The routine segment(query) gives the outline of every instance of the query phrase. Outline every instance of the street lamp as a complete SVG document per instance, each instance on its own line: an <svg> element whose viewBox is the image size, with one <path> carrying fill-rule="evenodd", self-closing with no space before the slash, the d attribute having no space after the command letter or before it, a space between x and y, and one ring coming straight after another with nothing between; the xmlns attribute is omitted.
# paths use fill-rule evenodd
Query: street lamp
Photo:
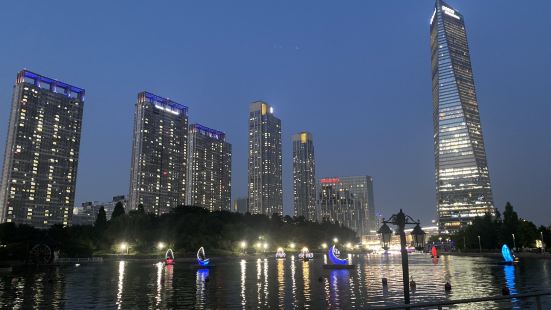
<svg viewBox="0 0 551 310"><path fill-rule="evenodd" d="M336 243L338 242L338 238L334 237L336 238L333 238L333 242Z"/></svg>
<svg viewBox="0 0 551 310"><path fill-rule="evenodd" d="M481 252L481 239L480 235L476 236L478 237L479 249L480 254Z"/></svg>
<svg viewBox="0 0 551 310"><path fill-rule="evenodd" d="M242 251L243 252L244 252L247 246L247 242L245 241L241 241L240 243L240 247Z"/></svg>
<svg viewBox="0 0 551 310"><path fill-rule="evenodd" d="M411 234L413 238L414 243L414 247L419 251L420 251L424 248L425 244L425 237L426 233L421 228L419 223L417 223L417 224L412 231Z"/></svg>
<svg viewBox="0 0 551 310"><path fill-rule="evenodd" d="M121 252L122 250L123 252L126 251L127 256L128 254L128 249L129 247L127 243L126 242L122 242L120 245Z"/></svg>
<svg viewBox="0 0 551 310"><path fill-rule="evenodd" d="M327 243L322 243L321 247L324 249L328 248L327 247Z"/></svg>
<svg viewBox="0 0 551 310"><path fill-rule="evenodd" d="M346 247L349 249L353 248L352 247L352 245L349 241L347 244L346 242Z"/></svg>
<svg viewBox="0 0 551 310"><path fill-rule="evenodd" d="M297 245L293 242L292 241L289 245L292 250L294 250L296 246Z"/></svg>
<svg viewBox="0 0 551 310"><path fill-rule="evenodd" d="M545 247L543 239L543 231L540 231L541 243L542 249L541 247L542 251L542 254L545 253Z"/></svg>
<svg viewBox="0 0 551 310"><path fill-rule="evenodd" d="M403 277L404 299L404 304L410 304L409 279L408 254L406 247L406 238L404 230L406 225L410 224L414 224L419 225L419 221L415 221L409 216L403 213L403 212L400 208L400 213L392 215L388 221L383 220L383 226L379 229L379 233L380 233L383 239L383 244L387 243L387 248L390 241L391 231L387 224L392 224L398 227L397 233L400 237ZM419 234L416 238L420 240L421 236Z"/></svg>
<svg viewBox="0 0 551 310"><path fill-rule="evenodd" d="M382 243L383 245L383 249L388 252L390 240L391 239L392 231L383 219L383 224L379 230L376 232L381 235Z"/></svg>
<svg viewBox="0 0 551 310"><path fill-rule="evenodd" d="M268 245L265 241L263 244L264 251L265 253L268 248Z"/></svg>
<svg viewBox="0 0 551 310"><path fill-rule="evenodd" d="M513 240L513 247L515 252L517 251L516 246L515 234L513 232L512 236Z"/></svg>
<svg viewBox="0 0 551 310"><path fill-rule="evenodd" d="M162 242L158 242L157 246L158 250L163 250L165 246L166 245Z"/></svg>

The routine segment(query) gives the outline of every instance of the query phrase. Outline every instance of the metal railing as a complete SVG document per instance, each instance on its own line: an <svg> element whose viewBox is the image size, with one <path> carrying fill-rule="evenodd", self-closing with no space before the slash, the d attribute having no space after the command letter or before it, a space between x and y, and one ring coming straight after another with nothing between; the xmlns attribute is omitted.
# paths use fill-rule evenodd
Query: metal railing
<svg viewBox="0 0 551 310"><path fill-rule="evenodd" d="M551 296L551 290L522 294L516 294L501 296L485 297L466 299L452 300L429 302L425 302L406 305L406 304L393 306L371 307L367 309L382 309L386 310L409 309L417 309L421 308L430 309L443 309L443 306L452 306L464 304L469 304L492 301L501 301L515 299L520 299L524 300L526 299L535 298L535 305L537 310L541 310L543 309L541 300L542 296ZM546 305L547 310L551 305Z"/></svg>

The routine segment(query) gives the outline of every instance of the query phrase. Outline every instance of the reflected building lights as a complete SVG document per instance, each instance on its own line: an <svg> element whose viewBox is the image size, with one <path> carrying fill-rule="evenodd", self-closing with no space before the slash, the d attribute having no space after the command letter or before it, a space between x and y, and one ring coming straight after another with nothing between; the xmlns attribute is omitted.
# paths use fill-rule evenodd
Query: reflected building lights
<svg viewBox="0 0 551 310"><path fill-rule="evenodd" d="M264 305L268 305L269 286L268 285L268 260L266 259L264 259Z"/></svg>
<svg viewBox="0 0 551 310"><path fill-rule="evenodd" d="M160 305L162 298L161 299L162 285L162 277L163 267L164 267L163 263L160 262L156 264L157 270L157 291L155 301L156 299L156 306L158 307Z"/></svg>
<svg viewBox="0 0 551 310"><path fill-rule="evenodd" d="M240 263L241 271L241 283L240 281L241 287L241 304L244 309L246 305L246 260L242 259Z"/></svg>
<svg viewBox="0 0 551 310"><path fill-rule="evenodd" d="M118 273L119 271L118 284L117 299L116 301L117 309L122 309L122 300L124 284L125 268L126 263L125 261L121 261L119 262L119 266Z"/></svg>
<svg viewBox="0 0 551 310"><path fill-rule="evenodd" d="M303 279L305 304L310 304L311 300L311 296L310 277L310 268L309 263L310 262L307 261L303 262L303 269L302 267Z"/></svg>
<svg viewBox="0 0 551 310"><path fill-rule="evenodd" d="M261 303L261 296L262 284L261 280L262 272L262 261L259 257L259 259L257 259L257 301L260 306Z"/></svg>
<svg viewBox="0 0 551 310"><path fill-rule="evenodd" d="M296 274L295 255L291 256L291 273L292 293L292 297L293 309L296 305L296 301L297 297L296 293L297 289L296 282Z"/></svg>
<svg viewBox="0 0 551 310"><path fill-rule="evenodd" d="M279 308L281 309L285 308L285 261L283 260L278 260L277 263L277 272L278 290L278 294Z"/></svg>
<svg viewBox="0 0 551 310"><path fill-rule="evenodd" d="M206 280L209 276L209 269L198 269L196 273L196 305L201 307L201 308L206 306L207 294Z"/></svg>

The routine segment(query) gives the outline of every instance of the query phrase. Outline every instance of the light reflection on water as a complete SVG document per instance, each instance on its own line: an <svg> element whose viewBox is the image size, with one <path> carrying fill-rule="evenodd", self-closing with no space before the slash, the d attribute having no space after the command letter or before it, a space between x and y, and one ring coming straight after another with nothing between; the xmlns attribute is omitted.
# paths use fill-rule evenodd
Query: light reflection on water
<svg viewBox="0 0 551 310"><path fill-rule="evenodd" d="M352 255L355 269L345 270L322 270L323 256L304 262L290 255L286 259L277 261L273 258L251 259L228 258L216 260L217 267L212 269L192 269L188 264L180 262L173 266L135 261L107 262L95 265L69 266L17 271L13 274L0 276L0 308L25 309L29 308L78 309L86 307L127 309L138 308L160 309L165 308L314 308L359 308L384 304L388 305L401 303L403 299L401 259L399 255ZM427 255L410 255L410 274L417 283L417 290L411 294L412 302L467 298L500 295L503 285L507 286L512 294L530 292L549 288L551 277L548 273L551 264L549 260L524 260L517 266L500 266L497 259L442 256L435 265ZM534 301L512 300L500 304L491 302L464 307L470 309L531 308ZM443 286L448 280L453 286L452 292L445 294ZM383 288L380 280L385 276L388 280L388 287ZM543 300L551 308L551 298L547 297Z"/></svg>

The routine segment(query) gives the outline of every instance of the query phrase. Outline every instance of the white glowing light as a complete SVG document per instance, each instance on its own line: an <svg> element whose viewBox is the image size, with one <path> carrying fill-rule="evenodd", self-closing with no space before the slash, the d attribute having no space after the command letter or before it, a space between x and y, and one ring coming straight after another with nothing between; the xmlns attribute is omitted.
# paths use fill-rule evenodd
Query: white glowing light
<svg viewBox="0 0 551 310"><path fill-rule="evenodd" d="M430 20L430 24L432 25L436 12L436 8L435 8L432 15Z"/></svg>
<svg viewBox="0 0 551 310"><path fill-rule="evenodd" d="M270 107L270 114L273 114L273 107Z"/></svg>
<svg viewBox="0 0 551 310"><path fill-rule="evenodd" d="M180 113L179 111L172 109L171 108L167 106L161 106L163 105L154 104L155 108L162 110L163 110L170 113L175 115L179 115Z"/></svg>
<svg viewBox="0 0 551 310"><path fill-rule="evenodd" d="M446 15L448 15L457 19L459 19L461 18L457 15L456 15L454 10L445 6L442 6L442 9Z"/></svg>

